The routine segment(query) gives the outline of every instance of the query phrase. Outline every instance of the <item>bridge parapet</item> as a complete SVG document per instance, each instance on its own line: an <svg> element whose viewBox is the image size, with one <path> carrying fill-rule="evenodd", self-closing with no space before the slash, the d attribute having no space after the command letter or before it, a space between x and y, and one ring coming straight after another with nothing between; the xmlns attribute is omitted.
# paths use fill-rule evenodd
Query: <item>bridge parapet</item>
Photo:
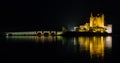
<svg viewBox="0 0 120 63"><path fill-rule="evenodd" d="M57 31L29 31L27 32L7 32L4 34L9 35L37 35L44 36L45 34L49 36L52 35L57 35Z"/></svg>

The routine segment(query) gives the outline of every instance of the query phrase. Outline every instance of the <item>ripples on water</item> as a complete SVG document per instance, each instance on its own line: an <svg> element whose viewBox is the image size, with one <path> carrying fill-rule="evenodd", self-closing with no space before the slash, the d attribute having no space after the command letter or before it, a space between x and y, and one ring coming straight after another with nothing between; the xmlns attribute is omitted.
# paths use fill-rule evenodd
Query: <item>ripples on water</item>
<svg viewBox="0 0 120 63"><path fill-rule="evenodd" d="M12 51L10 51L12 55L9 56L15 55L13 54L14 53L18 53L18 56L16 57L18 57L22 55L23 58L22 59L28 58L31 60L27 60L29 61L32 60L33 56L32 58L33 55L35 59L36 57L37 59L38 60L43 61L45 59L47 62L48 58L49 58L51 62L55 61L56 60L59 62L66 62L64 63L71 62L76 62L93 63L103 63L110 62L111 60L112 52L111 54L112 48L112 36L93 36L89 37L87 36L71 37L54 36L47 36L49 37L41 36L42 37L34 36L6 36L6 41L8 45L8 49L10 50ZM16 56L17 54L15 54ZM41 58L43 59L40 59Z"/></svg>

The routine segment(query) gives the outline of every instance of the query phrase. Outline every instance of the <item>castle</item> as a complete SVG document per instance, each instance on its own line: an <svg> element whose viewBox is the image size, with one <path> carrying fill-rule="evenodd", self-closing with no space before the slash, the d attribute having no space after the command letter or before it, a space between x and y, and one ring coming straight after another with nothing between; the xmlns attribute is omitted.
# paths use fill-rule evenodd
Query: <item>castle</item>
<svg viewBox="0 0 120 63"><path fill-rule="evenodd" d="M98 32L102 33L107 32L108 33L112 33L112 25L110 24L109 23L106 27L104 23L104 14L99 15L101 14L96 14L98 15L94 17L91 12L89 23L85 23L84 25L80 25L79 27L74 27L74 31L81 32Z"/></svg>

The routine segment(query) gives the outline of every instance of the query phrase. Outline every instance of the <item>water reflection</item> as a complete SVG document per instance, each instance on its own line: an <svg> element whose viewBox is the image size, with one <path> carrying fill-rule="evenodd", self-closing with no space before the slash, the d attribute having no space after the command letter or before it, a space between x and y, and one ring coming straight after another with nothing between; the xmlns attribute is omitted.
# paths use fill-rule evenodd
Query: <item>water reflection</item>
<svg viewBox="0 0 120 63"><path fill-rule="evenodd" d="M16 41L30 41L28 42L32 41L37 43L40 42L44 43L45 42L51 42L56 41L56 37L54 36L46 36L48 37L44 36L40 36L42 37L36 36L6 36L6 38L9 42L9 40Z"/></svg>
<svg viewBox="0 0 120 63"><path fill-rule="evenodd" d="M106 47L108 48L112 48L112 37L110 36L108 36L104 39L106 39L105 42Z"/></svg>
<svg viewBox="0 0 120 63"><path fill-rule="evenodd" d="M56 41L56 37L54 36L50 36L46 37L44 36L38 37L40 36L35 36L35 41L38 42L43 42L43 43L47 41L52 42Z"/></svg>
<svg viewBox="0 0 120 63"><path fill-rule="evenodd" d="M96 57L104 58L104 49L107 48L111 49L112 47L112 37L110 36L105 37L101 36L85 37L81 36L81 37L74 38L74 45L75 45L79 44L80 48L80 50L89 51L90 55L91 58Z"/></svg>
<svg viewBox="0 0 120 63"><path fill-rule="evenodd" d="M107 49L111 50L112 48L112 37L110 36L88 36L90 37L86 36L74 37L70 37L54 36L47 36L49 37L41 36L42 37L34 36L8 36L6 38L8 41L12 40L12 41L16 40L14 41L28 41L28 42L32 41L38 43L43 43L47 42L54 43L52 42L57 43L59 44L56 45L55 43L54 46L55 44L57 49L60 43L60 47L62 43L63 48L62 47L56 50L63 49L62 52L67 51L67 53L72 53L72 52L76 54L81 54L81 52L84 52L87 56L88 54L90 58L100 58L104 59L105 54L106 50Z"/></svg>
<svg viewBox="0 0 120 63"><path fill-rule="evenodd" d="M97 36L99 37L92 36L94 37L78 37L78 39L76 40L79 40L75 42L78 42L79 46L80 44L80 49L87 51L89 51L91 59L93 56L100 57L102 57L103 59L104 55L104 41L103 36Z"/></svg>
<svg viewBox="0 0 120 63"><path fill-rule="evenodd" d="M27 41L25 40L34 41L35 40L35 36L6 36L7 41L8 40L19 41Z"/></svg>

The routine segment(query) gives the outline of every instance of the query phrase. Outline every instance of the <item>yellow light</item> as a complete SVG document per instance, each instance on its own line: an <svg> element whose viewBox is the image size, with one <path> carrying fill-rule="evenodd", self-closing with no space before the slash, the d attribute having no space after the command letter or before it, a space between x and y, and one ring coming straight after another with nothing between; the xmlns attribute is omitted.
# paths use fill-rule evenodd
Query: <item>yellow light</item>
<svg viewBox="0 0 120 63"><path fill-rule="evenodd" d="M36 35L35 40L38 44L39 40L39 37L37 36Z"/></svg>
<svg viewBox="0 0 120 63"><path fill-rule="evenodd" d="M84 37L79 37L78 39L79 45L82 45L83 46L85 39Z"/></svg>
<svg viewBox="0 0 120 63"><path fill-rule="evenodd" d="M41 41L44 42L45 42L45 36L41 36Z"/></svg>
<svg viewBox="0 0 120 63"><path fill-rule="evenodd" d="M58 31L57 34L58 35L60 35L64 33L62 31Z"/></svg>
<svg viewBox="0 0 120 63"><path fill-rule="evenodd" d="M89 39L90 38L86 37L84 45L85 47L86 52L88 49L89 51Z"/></svg>
<svg viewBox="0 0 120 63"><path fill-rule="evenodd" d="M103 14L100 16L93 17L91 12L90 21L90 27L100 27L104 28L104 14Z"/></svg>
<svg viewBox="0 0 120 63"><path fill-rule="evenodd" d="M94 37L90 39L90 54L91 58L96 55L98 57L102 57L103 59L104 55L104 41L103 36L99 37Z"/></svg>
<svg viewBox="0 0 120 63"><path fill-rule="evenodd" d="M49 41L52 42L54 40L54 36L48 36Z"/></svg>
<svg viewBox="0 0 120 63"><path fill-rule="evenodd" d="M93 58L93 57L104 58L104 43L105 41L103 36L99 36L89 37L84 37L80 36L82 37L78 37L78 39L74 39L75 45L77 40L78 40L78 44L80 45L80 50L83 50L91 52L90 53L90 57Z"/></svg>

